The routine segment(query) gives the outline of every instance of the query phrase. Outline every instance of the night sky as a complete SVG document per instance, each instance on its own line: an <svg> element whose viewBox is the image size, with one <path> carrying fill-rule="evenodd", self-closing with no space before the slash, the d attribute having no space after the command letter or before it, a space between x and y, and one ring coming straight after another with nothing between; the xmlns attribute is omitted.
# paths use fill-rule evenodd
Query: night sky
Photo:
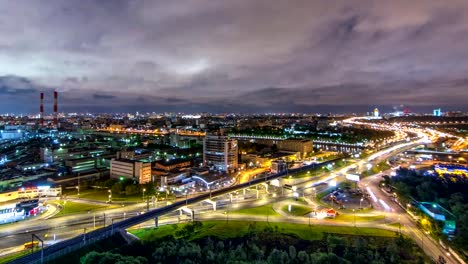
<svg viewBox="0 0 468 264"><path fill-rule="evenodd" d="M39 91L45 91L50 103L54 88L60 92L60 110L85 112L162 111L187 112L321 112L370 111L375 107L388 110L397 105L406 105L411 109L429 110L435 107L468 110L468 0L332 1L212 0L208 1L72 0L22 1L0 0L0 113L38 113ZM49 104L45 109L50 112L52 108Z"/></svg>

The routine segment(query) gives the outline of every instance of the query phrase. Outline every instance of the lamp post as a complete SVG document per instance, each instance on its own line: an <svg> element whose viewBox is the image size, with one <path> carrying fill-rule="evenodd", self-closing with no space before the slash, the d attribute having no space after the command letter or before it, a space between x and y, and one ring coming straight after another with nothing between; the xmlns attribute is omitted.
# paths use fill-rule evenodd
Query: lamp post
<svg viewBox="0 0 468 264"><path fill-rule="evenodd" d="M78 199L80 196L80 189L79 184L77 187L76 185L77 193Z"/></svg>
<svg viewBox="0 0 468 264"><path fill-rule="evenodd" d="M354 227L356 227L356 220L355 209L353 209L354 219Z"/></svg>
<svg viewBox="0 0 468 264"><path fill-rule="evenodd" d="M108 202L111 203L112 201L112 190L109 189L108 191L109 193L109 197L108 195L109 199Z"/></svg>
<svg viewBox="0 0 468 264"><path fill-rule="evenodd" d="M142 194L143 192L142 196L143 201L144 200L144 196L146 189L147 188L143 188L142 192L143 190Z"/></svg>
<svg viewBox="0 0 468 264"><path fill-rule="evenodd" d="M362 203L364 199L362 197L360 200L360 204L359 209L362 209Z"/></svg>
<svg viewBox="0 0 468 264"><path fill-rule="evenodd" d="M401 236L401 217L399 214L398 218L399 226L399 233Z"/></svg>

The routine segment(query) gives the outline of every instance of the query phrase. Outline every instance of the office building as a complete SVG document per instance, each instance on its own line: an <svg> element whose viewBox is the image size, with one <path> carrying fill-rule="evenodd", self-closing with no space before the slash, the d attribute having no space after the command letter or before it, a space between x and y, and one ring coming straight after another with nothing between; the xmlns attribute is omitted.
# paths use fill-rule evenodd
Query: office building
<svg viewBox="0 0 468 264"><path fill-rule="evenodd" d="M238 147L237 140L224 135L220 133L214 134L207 134L204 140L203 145L203 160L205 166L213 167L217 170L221 171L230 172L236 170L238 167Z"/></svg>
<svg viewBox="0 0 468 264"><path fill-rule="evenodd" d="M147 183L151 181L151 163L131 160L122 159L116 160L118 159L112 159L110 165L110 178L116 178L120 179L121 177L129 179L135 179L138 183L143 184Z"/></svg>

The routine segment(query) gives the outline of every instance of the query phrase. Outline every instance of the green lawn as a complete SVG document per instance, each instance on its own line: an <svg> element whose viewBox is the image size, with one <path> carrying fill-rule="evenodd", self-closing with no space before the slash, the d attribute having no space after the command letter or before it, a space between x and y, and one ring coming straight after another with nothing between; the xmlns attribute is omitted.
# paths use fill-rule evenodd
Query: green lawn
<svg viewBox="0 0 468 264"><path fill-rule="evenodd" d="M373 236L396 237L395 232L374 228L360 228L341 226L306 225L302 224L284 223L251 222L247 221L219 221L205 221L200 229L192 234L188 239L197 239L208 236L217 237L224 239L238 237L248 234L249 229L249 225L254 224L256 230L262 230L268 227L275 229L282 233L293 234L302 239L309 240L318 240L322 239L324 233L331 233L353 235ZM128 231L144 241L149 239L160 238L171 234L175 234L177 230L181 229L185 224L161 226L157 228L135 229Z"/></svg>
<svg viewBox="0 0 468 264"><path fill-rule="evenodd" d="M32 251L29 249L27 250L23 250L19 252L11 254L6 256L0 257L0 264L8 263L13 260L28 254Z"/></svg>
<svg viewBox="0 0 468 264"><path fill-rule="evenodd" d="M87 199L91 200L108 202L109 198L109 193L107 189L90 189L88 190L84 190L80 192L80 194L79 198ZM142 194L131 195L127 196L127 195L112 194L112 202L142 202L143 200ZM67 195L68 197L77 198L78 198L77 192L75 191L69 191Z"/></svg>
<svg viewBox="0 0 468 264"><path fill-rule="evenodd" d="M116 208L116 206L114 205L100 205L81 203L74 202L68 201L56 201L51 201L50 203L61 205L63 209L53 217L57 217L75 213L83 212L100 210Z"/></svg>
<svg viewBox="0 0 468 264"><path fill-rule="evenodd" d="M374 221L382 219L386 218L385 217L384 215L377 215L361 216L357 215L355 218L356 222L363 222ZM337 220L341 221L352 222L354 221L354 215L352 214L340 214L334 219L332 220Z"/></svg>
<svg viewBox="0 0 468 264"><path fill-rule="evenodd" d="M279 214L273 209L271 204L269 204L265 205L256 207L246 208L235 210L229 211L229 213L241 214L254 215L265 215L276 216L280 216L280 214Z"/></svg>
<svg viewBox="0 0 468 264"><path fill-rule="evenodd" d="M291 205L291 212L289 212L289 207L287 204L280 209L284 212L291 215L298 216L303 216L312 211L312 209L311 208L307 206L297 205Z"/></svg>
<svg viewBox="0 0 468 264"><path fill-rule="evenodd" d="M403 226L398 222L394 222L394 223L387 224L388 226L397 227L398 228L399 227L403 229L405 227Z"/></svg>

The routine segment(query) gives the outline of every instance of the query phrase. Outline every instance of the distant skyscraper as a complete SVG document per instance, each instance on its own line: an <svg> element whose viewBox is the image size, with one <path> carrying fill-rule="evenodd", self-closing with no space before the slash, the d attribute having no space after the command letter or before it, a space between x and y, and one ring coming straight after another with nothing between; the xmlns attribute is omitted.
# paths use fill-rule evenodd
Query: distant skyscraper
<svg viewBox="0 0 468 264"><path fill-rule="evenodd" d="M203 149L203 153L204 165L210 166L214 166L217 170L224 171L230 171L234 170L238 168L238 151L237 140L224 135L221 133L217 133L215 134L207 134L204 140Z"/></svg>
<svg viewBox="0 0 468 264"><path fill-rule="evenodd" d="M436 116L441 116L441 112L442 113L440 108L436 109L433 110L433 115Z"/></svg>
<svg viewBox="0 0 468 264"><path fill-rule="evenodd" d="M379 111L378 108L375 108L373 112L374 113L374 117L379 117L380 113L379 115Z"/></svg>

